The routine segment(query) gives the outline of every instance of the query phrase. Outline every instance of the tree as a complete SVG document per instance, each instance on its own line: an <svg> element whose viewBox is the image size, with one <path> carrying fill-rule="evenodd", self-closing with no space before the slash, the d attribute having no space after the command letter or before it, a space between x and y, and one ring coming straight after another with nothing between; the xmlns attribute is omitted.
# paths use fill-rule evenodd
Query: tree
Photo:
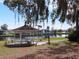
<svg viewBox="0 0 79 59"><path fill-rule="evenodd" d="M53 11L56 11L52 13L53 22L56 21L54 20L58 18L61 23L62 21L62 23L66 21L70 24L75 23L76 23L76 30L79 31L79 22L78 18L79 14L78 16L79 12L79 9L78 11L79 7L78 4L79 6L79 0L53 0L54 3L55 1L57 5L57 8ZM58 2L56 2L56 1L57 1Z"/></svg>
<svg viewBox="0 0 79 59"><path fill-rule="evenodd" d="M74 28L70 28L66 31L71 32L75 31L74 30Z"/></svg>
<svg viewBox="0 0 79 59"><path fill-rule="evenodd" d="M70 32L68 38L70 41L79 42L79 35L78 37L79 33L79 0L53 0L53 2L56 2L57 8L54 10L53 11L52 16L51 14L53 21L52 19L53 22L57 19L62 23L66 21L67 21L67 23L71 24L75 23L76 25L76 31L73 31L71 34ZM54 13L54 11L55 11L55 12Z"/></svg>
<svg viewBox="0 0 79 59"><path fill-rule="evenodd" d="M44 20L48 18L48 6L46 4L45 0L4 0L4 5L8 6L10 10L11 10L16 13L18 13L18 16L19 14L23 16L21 17L23 17L27 20L24 22L28 22L26 23L28 24L32 23L31 24L35 23L36 24L39 20L41 20L39 21ZM19 16L18 18L19 21Z"/></svg>
<svg viewBox="0 0 79 59"><path fill-rule="evenodd" d="M64 30L60 29L58 31L57 29L57 34L61 37L62 37L63 31Z"/></svg>
<svg viewBox="0 0 79 59"><path fill-rule="evenodd" d="M48 20L49 13L48 6L50 2L50 0L4 0L4 4L10 8L10 10L14 11L12 12L17 12L19 16L20 13L23 17L25 17L28 24L31 23L35 23L35 24L39 21L44 20L42 21L43 23L46 18ZM54 9L54 7L52 13L51 14L52 22L55 22L56 18L57 19L62 23L66 21L68 22L66 23L73 24L71 23L76 23L76 31L79 31L79 18L78 20L79 12L79 5L78 7L79 3L79 0L52 0L53 3L56 3L51 5L57 5L57 8Z"/></svg>
<svg viewBox="0 0 79 59"><path fill-rule="evenodd" d="M26 18L28 22L26 23L29 23L33 21L33 16L35 18L34 21L38 22L36 21L43 19L41 20L46 20L44 19L48 18L48 13L49 15L48 10L48 6L46 5L48 5L50 0L4 0L4 4L8 6L10 9L10 10L14 10L12 11L17 12ZM53 21L52 19L53 23L56 19L57 18L59 17L59 21L62 22L63 22L67 20L68 23L75 23L76 21L76 28L78 28L78 21L77 23L78 19L77 21L78 16L77 18L78 14L77 11L78 13L78 7L79 1L77 0L53 0L53 2L56 2L57 6L58 7L54 10L53 11L52 15ZM45 2L46 1L48 2Z"/></svg>
<svg viewBox="0 0 79 59"><path fill-rule="evenodd" d="M46 0L4 0L4 4L9 7L10 10L12 10L13 12L17 12L19 16L20 13L26 20L25 20L25 26L26 24L34 24L34 23L37 24L38 21L42 21L44 26L44 21L46 19L48 20L48 16L49 16L48 4L49 4L49 1L47 0L47 2L46 2ZM19 20L19 17L18 17L18 20ZM48 2L48 3L47 2Z"/></svg>
<svg viewBox="0 0 79 59"><path fill-rule="evenodd" d="M8 25L7 24L3 24L2 26L1 24L1 30L6 31L4 30L8 30Z"/></svg>
<svg viewBox="0 0 79 59"><path fill-rule="evenodd" d="M6 30L8 30L8 25L6 24L2 24L4 25L1 25L0 35L0 39L3 40L6 38L2 36L5 35Z"/></svg>

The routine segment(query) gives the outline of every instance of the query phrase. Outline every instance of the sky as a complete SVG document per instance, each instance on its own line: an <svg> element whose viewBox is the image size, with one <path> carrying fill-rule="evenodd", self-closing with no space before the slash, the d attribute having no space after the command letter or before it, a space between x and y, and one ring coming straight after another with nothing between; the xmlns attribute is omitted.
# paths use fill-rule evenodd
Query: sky
<svg viewBox="0 0 79 59"><path fill-rule="evenodd" d="M4 24L7 24L8 25L8 29L13 29L24 25L24 19L20 19L19 23L18 20L15 19L14 14L10 9L9 11L9 8L7 6L3 5L3 0L0 0L0 26ZM72 27L65 22L66 23L62 24L57 20L56 19L55 24L52 24L51 19L52 18L49 18L49 22L44 24L46 25L42 28L46 29L48 25L50 28L51 29L69 29L67 28ZM50 13L51 11L52 5L50 3L49 7ZM40 22L39 25L42 25ZM37 27L36 26L36 28L37 28Z"/></svg>

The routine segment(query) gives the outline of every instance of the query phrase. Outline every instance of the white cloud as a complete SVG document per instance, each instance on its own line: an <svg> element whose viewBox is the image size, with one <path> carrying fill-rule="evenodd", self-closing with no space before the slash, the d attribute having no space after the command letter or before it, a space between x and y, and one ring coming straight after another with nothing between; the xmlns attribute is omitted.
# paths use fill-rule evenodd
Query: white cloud
<svg viewBox="0 0 79 59"><path fill-rule="evenodd" d="M4 0L0 0L0 3L3 3Z"/></svg>

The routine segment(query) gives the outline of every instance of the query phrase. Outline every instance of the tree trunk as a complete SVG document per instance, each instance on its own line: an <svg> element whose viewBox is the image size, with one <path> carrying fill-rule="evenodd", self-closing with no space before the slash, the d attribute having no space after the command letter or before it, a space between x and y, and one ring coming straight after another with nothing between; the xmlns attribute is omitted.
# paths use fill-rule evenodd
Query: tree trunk
<svg viewBox="0 0 79 59"><path fill-rule="evenodd" d="M79 31L79 10L77 10L77 14L76 17L77 15L76 20L76 31Z"/></svg>
<svg viewBox="0 0 79 59"><path fill-rule="evenodd" d="M50 45L50 36L48 36L48 45Z"/></svg>

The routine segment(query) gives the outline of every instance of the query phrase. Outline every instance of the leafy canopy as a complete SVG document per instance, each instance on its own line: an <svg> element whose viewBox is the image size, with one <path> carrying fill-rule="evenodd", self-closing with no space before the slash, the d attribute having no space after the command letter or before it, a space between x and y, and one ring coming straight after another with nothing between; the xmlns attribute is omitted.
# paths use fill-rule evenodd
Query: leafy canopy
<svg viewBox="0 0 79 59"><path fill-rule="evenodd" d="M48 6L51 0L4 0L4 4L9 7L9 9L15 12L17 12L23 16L25 19L26 17L27 23L33 23L33 21L36 22L39 20L44 20L48 18L49 14ZM52 21L53 23L56 19L60 19L58 20L63 23L63 22L67 21L69 23L75 23L77 14L78 4L79 6L79 1L77 0L52 0L52 5L57 5L57 8L54 9L54 7L52 7L52 11L51 15ZM56 4L53 4L54 3Z"/></svg>
<svg viewBox="0 0 79 59"><path fill-rule="evenodd" d="M53 2L55 2L57 6L58 7L54 10L53 11L52 15L51 16L53 20L51 21L56 21L54 20L58 18L60 22L65 22L66 21L71 24L71 23L75 23L77 17L77 13L79 2L79 0L53 0Z"/></svg>
<svg viewBox="0 0 79 59"><path fill-rule="evenodd" d="M48 18L48 7L46 5L46 1L44 0L4 0L4 4L9 7L10 11L11 9L12 11L17 13L18 11L18 15L19 14L23 15L21 16L25 18L28 24L31 23L33 23L35 21L36 22L41 19L43 20L47 18ZM18 19L19 19L19 18L18 17Z"/></svg>

